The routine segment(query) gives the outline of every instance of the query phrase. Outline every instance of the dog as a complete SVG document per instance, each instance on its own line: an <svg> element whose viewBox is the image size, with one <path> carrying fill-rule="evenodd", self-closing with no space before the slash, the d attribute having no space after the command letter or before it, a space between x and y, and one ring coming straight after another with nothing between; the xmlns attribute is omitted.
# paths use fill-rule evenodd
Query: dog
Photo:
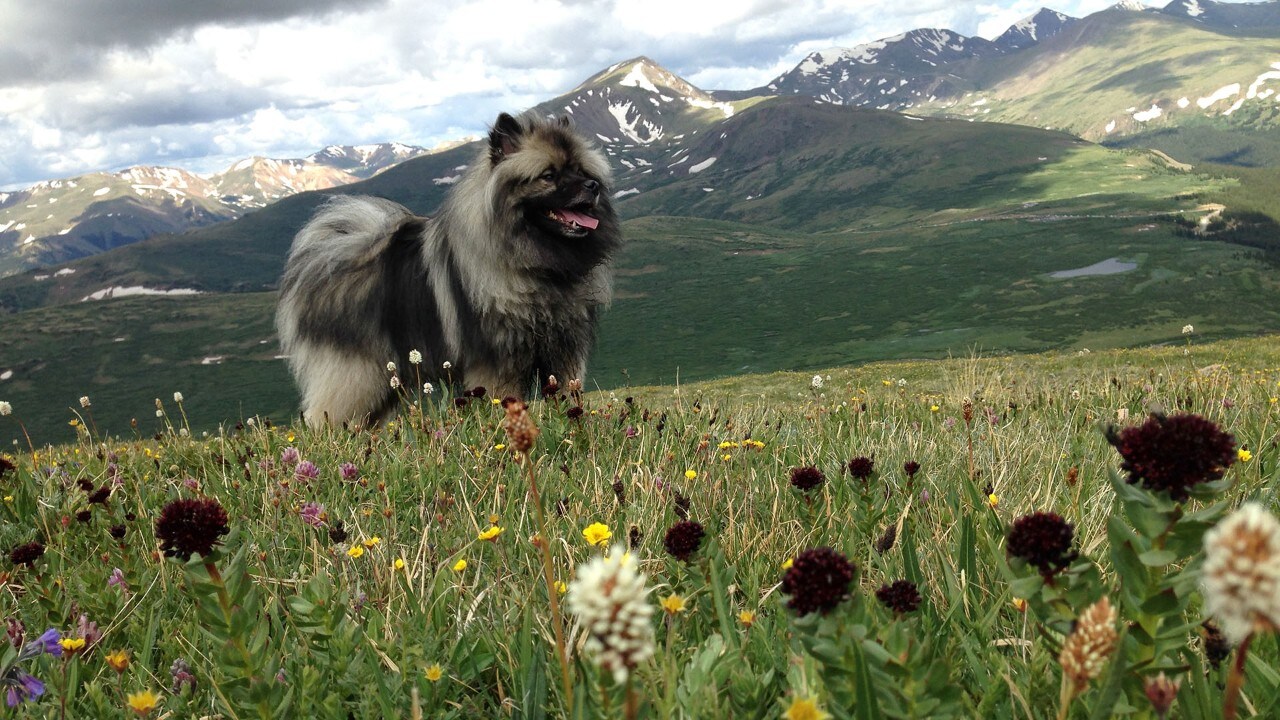
<svg viewBox="0 0 1280 720"><path fill-rule="evenodd" d="M393 363L406 380L485 388L496 396L526 397L549 376L582 379L595 338L599 313L610 303L612 288L611 258L621 245L620 225L610 199L611 170L605 155L572 129L567 119L502 113L491 128L485 147L452 188L433 217L420 217L390 200L364 196L334 195L295 236L281 281L276 324L288 365L300 389L302 415L308 424L376 424L394 412L402 393L388 363Z"/></svg>

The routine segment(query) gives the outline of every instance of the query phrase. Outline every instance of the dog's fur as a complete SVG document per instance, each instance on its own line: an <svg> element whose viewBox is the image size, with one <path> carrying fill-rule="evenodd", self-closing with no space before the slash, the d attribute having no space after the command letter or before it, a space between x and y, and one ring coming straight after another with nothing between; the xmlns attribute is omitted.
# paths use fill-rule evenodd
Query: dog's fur
<svg viewBox="0 0 1280 720"><path fill-rule="evenodd" d="M335 195L296 236L285 267L276 319L281 342L302 394L302 413L308 423L375 423L394 410L400 392L390 386L387 362L395 361L401 381L411 389L419 381L485 387L493 394L523 396L552 374L562 380L582 377L594 339L597 314L611 297L610 255L620 244L619 224L609 199L610 168L603 154L570 129L566 120L501 114L490 132L488 145L451 190L435 217L421 218L387 199ZM599 220L594 230L566 221L571 218ZM424 359L416 367L409 364L409 351L418 350Z"/></svg>

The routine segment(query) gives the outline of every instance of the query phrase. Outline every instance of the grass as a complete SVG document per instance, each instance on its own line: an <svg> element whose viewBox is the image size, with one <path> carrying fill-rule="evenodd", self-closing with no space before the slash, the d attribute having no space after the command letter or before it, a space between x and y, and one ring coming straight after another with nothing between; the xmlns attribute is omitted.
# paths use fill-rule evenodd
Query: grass
<svg viewBox="0 0 1280 720"><path fill-rule="evenodd" d="M1183 608L1139 612L1124 599L1137 588L1198 573L1198 552L1135 577L1117 540L1114 518L1136 517L1132 487L1110 481L1119 459L1099 429L1125 412L1131 425L1152 407L1199 413L1229 431L1253 455L1228 469L1225 501L1253 498L1273 508L1280 338L1201 344L1193 332L1175 346L1158 349L876 364L811 373L780 373L586 395L581 419L568 418L575 397L535 402L531 411L542 432L529 458L549 516L541 529L526 491L529 477L499 424L503 410L486 400L427 405L370 434L253 423L208 434L186 432L193 408L164 396L164 417L147 416L135 435L103 437L93 431L100 403L65 417L78 421L67 444L12 452L17 469L0 477L0 550L39 540L46 553L31 566L6 565L0 581L6 616L31 639L50 626L75 638L83 615L92 642L73 656L35 659L22 666L47 684L44 697L18 706L17 717L126 717L128 695L148 688L161 694L157 712L248 717L385 717L574 716L775 717L808 698L837 717L1055 718L1060 707L1058 649L1085 605L1108 594L1132 627L1163 626L1160 641L1124 629L1115 661L1066 707L1069 717L1106 716L1113 710L1154 718L1139 681L1160 669L1181 679L1177 717L1212 717L1221 709L1229 664L1211 670L1203 658L1199 591L1182 589ZM598 521L629 545L651 589L657 652L619 686L597 669L577 638L568 644L571 706L567 706L535 534L549 539L557 582L603 552L586 544L582 530ZM795 617L779 587L783 561L818 545L833 547L858 566L852 597L826 616ZM1002 540L1015 519L1036 510L1059 512L1073 524L1081 559L1052 586L1008 560ZM213 498L228 510L231 531L213 557L180 563L157 553L154 518L176 498ZM1276 638L1259 634L1244 665L1246 711L1268 717L1280 701ZM662 537L684 515L704 525L707 536L688 564L666 555ZM918 582L920 609L896 616L872 597L880 585L903 578ZM821 468L829 481L806 496L787 483L791 467ZM853 456L873 457L875 471L865 486L842 469ZM174 692L171 668L179 658L190 667L195 687ZM114 650L129 650L130 664L118 675L104 660ZM687 608L669 618L655 603L675 593ZM323 528L307 524L300 512L311 502L323 507ZM890 550L873 549L891 525L898 531ZM1211 499L1192 499L1185 511L1215 511ZM20 412L0 419L0 431L13 435ZM102 504L89 503L89 489L113 488ZM492 525L503 529L492 542L476 537ZM921 464L914 479L902 470L907 460ZM107 584L117 567L126 588Z"/></svg>

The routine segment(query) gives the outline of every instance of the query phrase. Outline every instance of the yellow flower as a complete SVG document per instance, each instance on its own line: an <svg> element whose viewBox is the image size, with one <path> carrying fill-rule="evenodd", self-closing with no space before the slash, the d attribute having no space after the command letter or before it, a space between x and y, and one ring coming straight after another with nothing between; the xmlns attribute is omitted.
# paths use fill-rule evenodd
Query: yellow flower
<svg viewBox="0 0 1280 720"><path fill-rule="evenodd" d="M433 683L437 682L443 678L443 670L440 665L437 663L426 668L425 673L425 678L429 681Z"/></svg>
<svg viewBox="0 0 1280 720"><path fill-rule="evenodd" d="M363 541L363 545L367 548L371 549L376 546L382 542L381 538L378 535Z"/></svg>
<svg viewBox="0 0 1280 720"><path fill-rule="evenodd" d="M501 451L505 449L506 445L501 443L499 443L494 445L494 450L497 451Z"/></svg>
<svg viewBox="0 0 1280 720"><path fill-rule="evenodd" d="M685 599L677 594L673 593L660 601L661 606L668 614L673 615L686 611L686 603Z"/></svg>
<svg viewBox="0 0 1280 720"><path fill-rule="evenodd" d="M939 411L940 407L936 404L932 404L930 407L930 411L935 413Z"/></svg>
<svg viewBox="0 0 1280 720"><path fill-rule="evenodd" d="M501 400L500 398L495 397L491 399L491 404L496 405L500 405L502 401Z"/></svg>
<svg viewBox="0 0 1280 720"><path fill-rule="evenodd" d="M68 422L68 425L74 428L79 426L79 424L80 424L78 419L73 419Z"/></svg>
<svg viewBox="0 0 1280 720"><path fill-rule="evenodd" d="M794 557L788 557L781 565L781 569L784 571L789 570L793 566L794 562Z"/></svg>
<svg viewBox="0 0 1280 720"><path fill-rule="evenodd" d="M887 387L887 386L891 386L893 384L891 380L884 379L886 380L882 380L882 384Z"/></svg>
<svg viewBox="0 0 1280 720"><path fill-rule="evenodd" d="M744 445L758 449L764 449L765 443L761 441L753 439L749 439L744 441Z"/></svg>
<svg viewBox="0 0 1280 720"><path fill-rule="evenodd" d="M501 517L498 514L494 513L488 516L488 520L490 525L496 525Z"/></svg>
<svg viewBox="0 0 1280 720"><path fill-rule="evenodd" d="M348 556L354 559L360 558L365 552L365 547L358 545L351 547L347 552Z"/></svg>
<svg viewBox="0 0 1280 720"><path fill-rule="evenodd" d="M602 546L607 544L612 535L607 526L602 523L597 522L590 525L581 532L589 545Z"/></svg>
<svg viewBox="0 0 1280 720"><path fill-rule="evenodd" d="M730 454L726 453L726 454L722 455L722 460L725 461L729 461L733 458Z"/></svg>
<svg viewBox="0 0 1280 720"><path fill-rule="evenodd" d="M817 705L815 701L809 698L796 698L784 713L785 720L824 720L831 717L829 714L821 710Z"/></svg>
<svg viewBox="0 0 1280 720"><path fill-rule="evenodd" d="M460 573L466 569L468 565L466 559L459 559L452 567L453 571Z"/></svg>
<svg viewBox="0 0 1280 720"><path fill-rule="evenodd" d="M10 503L14 501L14 497L11 495L7 495L3 497L4 501L5 502Z"/></svg>
<svg viewBox="0 0 1280 720"><path fill-rule="evenodd" d="M293 432L289 432L287 436L287 442L291 443L295 442L296 438L296 436Z"/></svg>
<svg viewBox="0 0 1280 720"><path fill-rule="evenodd" d="M131 659L129 650L115 650L105 656L105 661L112 669L118 673L122 673L129 667Z"/></svg>
<svg viewBox="0 0 1280 720"><path fill-rule="evenodd" d="M754 623L756 619L756 613L749 610L744 610L738 613L738 619L745 627L751 627Z"/></svg>
<svg viewBox="0 0 1280 720"><path fill-rule="evenodd" d="M994 509L998 506L999 502L998 496L993 493L988 495L987 499L987 503L989 507Z"/></svg>
<svg viewBox="0 0 1280 720"><path fill-rule="evenodd" d="M478 534L477 539L483 541L494 541L501 533L505 531L505 528L494 525Z"/></svg>
<svg viewBox="0 0 1280 720"><path fill-rule="evenodd" d="M150 714L157 706L159 702L159 696L148 689L142 692L129 694L127 697L127 702L131 710L140 716L144 717Z"/></svg>
<svg viewBox="0 0 1280 720"><path fill-rule="evenodd" d="M1022 598L1014 597L1012 600L1012 605L1018 612L1025 613L1028 606L1027 600Z"/></svg>
<svg viewBox="0 0 1280 720"><path fill-rule="evenodd" d="M692 480L696 479L698 477L698 473L692 469L687 469L684 474L687 479Z"/></svg>
<svg viewBox="0 0 1280 720"><path fill-rule="evenodd" d="M562 594L566 593L568 588L566 583L562 581L555 581L555 588L558 594Z"/></svg>
<svg viewBox="0 0 1280 720"><path fill-rule="evenodd" d="M739 446L738 442L728 441L724 441L718 444L718 448L724 450L722 449L727 449L738 448Z"/></svg>
<svg viewBox="0 0 1280 720"><path fill-rule="evenodd" d="M61 638L59 642L64 652L73 653L84 648L86 643L86 641L82 638Z"/></svg>
<svg viewBox="0 0 1280 720"><path fill-rule="evenodd" d="M401 558L396 558L392 565L395 570L403 570L405 567L405 561Z"/></svg>
<svg viewBox="0 0 1280 720"><path fill-rule="evenodd" d="M1240 448L1237 453L1238 459L1242 462L1249 462L1253 456L1252 452L1244 448Z"/></svg>

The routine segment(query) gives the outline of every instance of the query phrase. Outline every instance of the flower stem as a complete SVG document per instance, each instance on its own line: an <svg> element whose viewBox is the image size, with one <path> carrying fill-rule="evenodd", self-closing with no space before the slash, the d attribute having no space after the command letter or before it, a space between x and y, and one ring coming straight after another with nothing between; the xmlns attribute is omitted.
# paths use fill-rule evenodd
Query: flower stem
<svg viewBox="0 0 1280 720"><path fill-rule="evenodd" d="M1255 634L1251 632L1242 642L1236 652L1236 658L1228 674L1224 697L1223 716L1224 720L1235 720L1237 713L1237 704L1245 678L1245 665L1250 644Z"/></svg>
<svg viewBox="0 0 1280 720"><path fill-rule="evenodd" d="M571 713L574 706L572 677L568 662L562 617L555 582L552 558L544 508L538 489L532 460L527 454L521 453L522 461L525 467L529 483L529 491L535 507L538 526L539 547L541 551L545 581L550 605L557 657L561 670L566 712Z"/></svg>

